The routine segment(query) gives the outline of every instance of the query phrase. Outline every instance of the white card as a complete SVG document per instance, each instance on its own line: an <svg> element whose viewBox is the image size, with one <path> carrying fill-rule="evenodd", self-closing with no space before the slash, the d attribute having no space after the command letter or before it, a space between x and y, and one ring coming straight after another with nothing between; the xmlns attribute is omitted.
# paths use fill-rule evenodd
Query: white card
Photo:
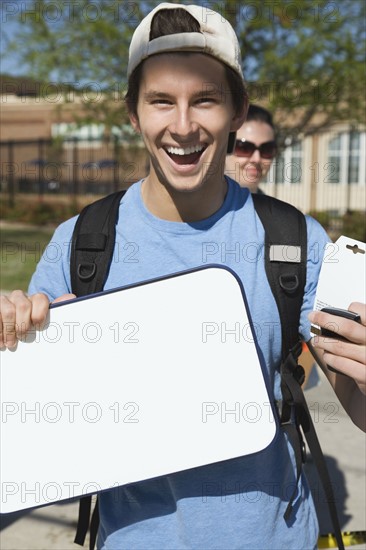
<svg viewBox="0 0 366 550"><path fill-rule="evenodd" d="M32 334L28 342L20 342L16 351L1 351L1 512L9 512L41 505L260 451L267 447L275 437L277 428L243 295L243 289L235 274L225 267L208 267L58 305L50 309L49 323L43 331Z"/></svg>
<svg viewBox="0 0 366 550"><path fill-rule="evenodd" d="M365 243L342 236L334 243L329 243L326 247L321 269L317 290L314 309L319 310L325 307L329 307L347 309L352 302L366 302L366 256L365 251L366 247Z"/></svg>

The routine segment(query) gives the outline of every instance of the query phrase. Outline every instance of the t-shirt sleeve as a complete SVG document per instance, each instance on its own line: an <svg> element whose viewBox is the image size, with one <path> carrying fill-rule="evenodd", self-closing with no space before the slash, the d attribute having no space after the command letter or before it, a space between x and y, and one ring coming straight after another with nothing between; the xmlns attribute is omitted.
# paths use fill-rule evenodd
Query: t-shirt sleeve
<svg viewBox="0 0 366 550"><path fill-rule="evenodd" d="M46 294L51 302L52 301L63 294L71 292L70 271L70 266L69 268L72 233L76 222L77 216L60 225L56 230L51 240L45 249L29 284L28 292L30 295L40 292Z"/></svg>
<svg viewBox="0 0 366 550"><path fill-rule="evenodd" d="M312 217L306 215L308 241L307 274L304 297L301 311L299 332L306 342L311 338L310 328L310 323L308 319L308 315L313 309L320 270L326 246L331 240L321 225Z"/></svg>

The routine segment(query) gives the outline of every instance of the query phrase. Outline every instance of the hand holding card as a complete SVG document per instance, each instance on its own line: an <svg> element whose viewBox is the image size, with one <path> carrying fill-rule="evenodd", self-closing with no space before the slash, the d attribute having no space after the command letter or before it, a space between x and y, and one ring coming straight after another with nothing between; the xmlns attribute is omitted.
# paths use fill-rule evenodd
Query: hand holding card
<svg viewBox="0 0 366 550"><path fill-rule="evenodd" d="M364 392L366 385L366 324L365 269L366 265L365 244L342 236L334 243L329 244L325 252L318 285L315 303L315 311L311 313L309 317L312 323L311 332L317 336L311 343L330 371L344 374L353 378Z"/></svg>
<svg viewBox="0 0 366 550"><path fill-rule="evenodd" d="M343 374L352 377L362 392L366 394L366 304L355 302L350 305L350 310L356 314L347 317L338 316L322 311L316 311L311 313L309 317L312 322L317 324L321 329L322 334L314 338L311 345L314 349L319 359L324 363L330 371ZM336 327L336 333L332 335L328 333L324 336L324 328L329 330L331 326ZM357 322L358 317L361 319Z"/></svg>

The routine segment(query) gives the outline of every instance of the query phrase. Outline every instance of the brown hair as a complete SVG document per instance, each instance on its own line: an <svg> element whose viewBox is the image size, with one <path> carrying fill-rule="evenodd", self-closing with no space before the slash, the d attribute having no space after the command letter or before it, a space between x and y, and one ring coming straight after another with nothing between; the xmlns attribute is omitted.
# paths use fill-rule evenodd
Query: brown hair
<svg viewBox="0 0 366 550"><path fill-rule="evenodd" d="M188 32L200 32L200 26L197 20L188 12L180 8L174 9L163 9L156 13L152 20L150 32L150 40L163 36L172 34ZM228 66L224 64L226 77L236 113L240 113L243 109L248 97L244 84L240 76L232 69ZM135 69L130 76L128 82L128 87L125 99L128 110L137 116L137 106L143 61ZM176 52L184 55L190 52Z"/></svg>
<svg viewBox="0 0 366 550"><path fill-rule="evenodd" d="M264 108L258 105L250 104L248 110L246 121L247 122L252 120L268 124L273 130L275 133L275 128L272 116L270 112Z"/></svg>

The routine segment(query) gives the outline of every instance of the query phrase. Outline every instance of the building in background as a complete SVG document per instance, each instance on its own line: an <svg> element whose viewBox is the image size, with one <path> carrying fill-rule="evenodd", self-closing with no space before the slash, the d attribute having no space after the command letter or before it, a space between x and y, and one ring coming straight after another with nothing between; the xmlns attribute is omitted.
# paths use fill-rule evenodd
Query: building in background
<svg viewBox="0 0 366 550"><path fill-rule="evenodd" d="M314 211L329 211L335 213L342 214L350 210L365 210L366 204L366 127L362 125L358 128L346 123L340 123L324 130L320 131L293 142L280 152L261 187L264 192L291 203L305 212Z"/></svg>
<svg viewBox="0 0 366 550"><path fill-rule="evenodd" d="M24 192L91 194L105 194L121 188L126 188L147 173L147 157L142 143L137 140L130 125L116 122L114 127L107 129L103 123L85 122L90 116L90 109L85 110L85 102L89 99L73 91L67 92L56 87L50 88L48 94L39 95L34 83L26 85L8 86L0 95L1 122L0 145L1 191L6 193L11 185L13 193Z"/></svg>
<svg viewBox="0 0 366 550"><path fill-rule="evenodd" d="M1 166L1 191L6 193L11 185L14 192L41 192L85 194L106 194L115 190L127 187L145 175L148 169L145 151L128 124L116 124L107 131L104 125L93 122L76 123L75 119L86 120L85 97L72 91L60 90L50 85L48 92L42 96L34 83L21 81L16 85L2 86L0 98L1 110L0 160ZM293 204L304 212L329 211L334 214L342 214L348 211L366 210L366 125L355 127L343 122L302 138L285 140L286 147L278 155L261 187L266 193Z"/></svg>

